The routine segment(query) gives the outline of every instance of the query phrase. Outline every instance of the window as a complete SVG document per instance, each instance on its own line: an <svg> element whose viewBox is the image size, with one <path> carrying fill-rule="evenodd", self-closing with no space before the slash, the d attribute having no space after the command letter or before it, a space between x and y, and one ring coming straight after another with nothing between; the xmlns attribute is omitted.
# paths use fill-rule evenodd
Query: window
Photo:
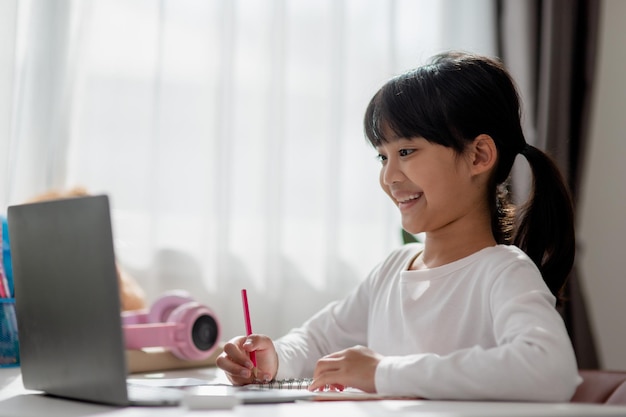
<svg viewBox="0 0 626 417"><path fill-rule="evenodd" d="M14 47L0 50L13 64L14 71L3 77L13 79L11 93L1 93L0 120L11 121L3 142L8 170L4 193L6 204L19 202L47 189L83 185L92 192L111 195L117 256L153 299L166 289L184 288L216 311L228 337L242 332L239 289L248 288L255 315L255 329L276 336L301 322L328 301L340 297L356 285L394 247L401 244L399 215L378 187L379 165L362 132L362 115L372 94L391 76L420 64L442 49L462 49L494 54L492 2L369 0L269 0L247 1L217 0L91 0L56 2L14 0L12 12L0 18L16 27Z"/></svg>

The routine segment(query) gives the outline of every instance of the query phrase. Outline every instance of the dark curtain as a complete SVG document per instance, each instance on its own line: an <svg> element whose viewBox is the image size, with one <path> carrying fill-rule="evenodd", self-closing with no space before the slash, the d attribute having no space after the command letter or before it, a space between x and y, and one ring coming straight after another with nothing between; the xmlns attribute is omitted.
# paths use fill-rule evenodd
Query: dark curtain
<svg viewBox="0 0 626 417"><path fill-rule="evenodd" d="M583 154L588 136L592 87L594 76L600 0L496 0L499 55L516 80L522 98L525 111L523 121L527 141L550 154L556 161L569 185L576 206L582 170ZM575 264L565 291L565 302L561 311L576 352L579 368L595 369L600 367L592 331L585 306L585 299L579 281L579 272ZM513 191L520 199L525 198L531 177L526 168L515 165L513 176Z"/></svg>

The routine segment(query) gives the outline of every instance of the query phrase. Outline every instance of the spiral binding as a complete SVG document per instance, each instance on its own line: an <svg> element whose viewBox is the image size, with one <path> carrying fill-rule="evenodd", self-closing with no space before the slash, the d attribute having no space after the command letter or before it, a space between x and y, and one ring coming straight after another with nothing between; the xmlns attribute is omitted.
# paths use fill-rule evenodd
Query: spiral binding
<svg viewBox="0 0 626 417"><path fill-rule="evenodd" d="M256 384L256 386L262 389L305 389L312 383L313 379L311 378L294 378L290 379L273 380L268 382Z"/></svg>

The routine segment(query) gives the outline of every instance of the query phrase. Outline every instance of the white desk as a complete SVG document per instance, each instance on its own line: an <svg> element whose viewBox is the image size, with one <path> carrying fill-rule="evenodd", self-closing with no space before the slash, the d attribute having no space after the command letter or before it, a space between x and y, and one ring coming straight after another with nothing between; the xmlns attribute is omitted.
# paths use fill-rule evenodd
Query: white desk
<svg viewBox="0 0 626 417"><path fill-rule="evenodd" d="M94 416L98 417L121 416L125 417L154 416L200 416L223 417L231 416L272 417L347 416L351 417L380 416L464 417L484 417L507 416L517 417L584 416L626 416L626 407L572 403L556 404L497 402L423 401L401 401L395 400L381 401L301 402L281 404L253 405L240 405L229 411L207 410L192 411L182 407L134 407L118 408L49 397L23 388L19 368L0 368L0 416L23 417L29 416L64 417L81 417ZM202 376L202 372L215 375L214 370L196 371L169 372L167 376Z"/></svg>

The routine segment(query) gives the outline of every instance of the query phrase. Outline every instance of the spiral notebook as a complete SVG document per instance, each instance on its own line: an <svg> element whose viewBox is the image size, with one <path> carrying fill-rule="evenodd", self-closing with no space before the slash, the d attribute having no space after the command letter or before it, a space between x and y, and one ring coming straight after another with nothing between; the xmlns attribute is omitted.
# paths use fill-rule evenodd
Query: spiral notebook
<svg viewBox="0 0 626 417"><path fill-rule="evenodd" d="M304 392L312 394L309 400L318 401L356 401L402 399L418 399L418 397L412 396L392 396L366 392L359 389L348 387L342 391L327 390L310 392L308 389L313 380L312 378L300 378L296 379L287 379L275 380L268 382L248 385L241 388L246 391L272 391L276 390L281 391L289 391Z"/></svg>
<svg viewBox="0 0 626 417"><path fill-rule="evenodd" d="M298 379L289 379L273 380L268 382L253 384L252 383L249 387L256 389L286 389L290 390L307 389L314 379L310 378L300 378Z"/></svg>
<svg viewBox="0 0 626 417"><path fill-rule="evenodd" d="M403 399L419 399L419 397L409 396L391 396L365 392L354 388L347 388L343 391L333 391L329 390L312 392L308 390L313 378L288 379L276 380L265 383L252 384L243 386L233 386L229 383L222 383L219 379L213 380L204 380L200 378L184 378L133 379L129 380L132 384L183 389L188 397L194 400L204 399L200 402L205 402L217 397L223 398L224 393L236 398L238 402L243 404L266 403L289 402L305 400L316 401L357 401Z"/></svg>

